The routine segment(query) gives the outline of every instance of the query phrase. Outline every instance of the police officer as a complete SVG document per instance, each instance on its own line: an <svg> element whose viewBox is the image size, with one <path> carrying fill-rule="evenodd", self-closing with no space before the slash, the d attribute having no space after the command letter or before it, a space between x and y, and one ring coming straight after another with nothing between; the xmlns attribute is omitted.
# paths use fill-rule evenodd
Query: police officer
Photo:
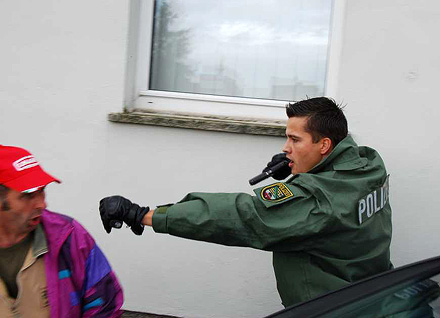
<svg viewBox="0 0 440 318"><path fill-rule="evenodd" d="M288 104L286 110L288 117L286 132L287 139L283 148L284 155L275 155L267 167L271 167L283 160L288 160L285 171L278 172L276 178L281 180L293 174L286 182L279 182L254 190L255 195L240 193L189 193L178 203L159 207L154 210L135 204L120 196L113 196L102 199L100 203L100 213L104 227L109 234L114 222L125 222L137 236L142 234L144 225L152 226L155 232L226 245L250 247L273 252L273 264L279 293L284 306L290 306L344 286L358 280L390 269L391 211L388 192L388 177L383 161L377 152L371 148L358 146L348 134L347 122L341 108L330 98L319 97Z"/></svg>

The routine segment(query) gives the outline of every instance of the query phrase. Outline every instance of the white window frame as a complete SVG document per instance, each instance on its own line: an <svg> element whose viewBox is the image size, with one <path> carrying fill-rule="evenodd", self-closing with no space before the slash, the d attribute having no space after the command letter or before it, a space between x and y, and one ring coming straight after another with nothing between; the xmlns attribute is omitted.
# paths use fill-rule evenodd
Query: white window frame
<svg viewBox="0 0 440 318"><path fill-rule="evenodd" d="M153 28L154 0L130 0L130 7L129 26L124 106L125 112L135 112L140 110L145 112L162 113L190 114L194 116L218 116L231 118L253 118L268 121L285 120L285 106L288 101L271 100L196 94L148 90L142 89L148 86ZM347 0L332 0L332 13L329 38L327 64L325 84L325 96L335 97L337 93L337 83L342 44L342 38L345 10Z"/></svg>

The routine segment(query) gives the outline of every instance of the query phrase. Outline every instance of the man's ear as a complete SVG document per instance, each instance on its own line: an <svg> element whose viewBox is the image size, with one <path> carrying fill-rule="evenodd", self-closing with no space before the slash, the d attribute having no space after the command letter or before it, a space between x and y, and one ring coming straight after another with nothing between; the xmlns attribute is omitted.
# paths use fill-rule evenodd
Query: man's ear
<svg viewBox="0 0 440 318"><path fill-rule="evenodd" d="M332 142L330 138L326 137L325 137L321 139L321 150L320 148L321 155L328 155L333 149Z"/></svg>

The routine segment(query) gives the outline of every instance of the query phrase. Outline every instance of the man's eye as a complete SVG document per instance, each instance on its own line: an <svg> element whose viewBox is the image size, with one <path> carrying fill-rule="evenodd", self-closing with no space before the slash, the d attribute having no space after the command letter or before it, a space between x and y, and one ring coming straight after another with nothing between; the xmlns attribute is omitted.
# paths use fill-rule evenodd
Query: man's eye
<svg viewBox="0 0 440 318"><path fill-rule="evenodd" d="M43 191L39 190L31 193L22 194L22 198L27 200L31 200L35 198L37 195L41 194L41 192Z"/></svg>
<svg viewBox="0 0 440 318"><path fill-rule="evenodd" d="M38 192L34 192L28 195L28 199L32 199L35 198Z"/></svg>

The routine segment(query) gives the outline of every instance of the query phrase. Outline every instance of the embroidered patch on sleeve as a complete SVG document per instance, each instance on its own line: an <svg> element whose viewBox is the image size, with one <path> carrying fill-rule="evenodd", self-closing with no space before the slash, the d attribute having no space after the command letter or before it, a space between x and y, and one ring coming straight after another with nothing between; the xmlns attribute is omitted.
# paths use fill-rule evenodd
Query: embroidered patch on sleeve
<svg viewBox="0 0 440 318"><path fill-rule="evenodd" d="M280 202L288 199L294 196L291 190L283 183L275 183L270 185L269 185L261 189L260 193L260 197L263 201L274 202Z"/></svg>

